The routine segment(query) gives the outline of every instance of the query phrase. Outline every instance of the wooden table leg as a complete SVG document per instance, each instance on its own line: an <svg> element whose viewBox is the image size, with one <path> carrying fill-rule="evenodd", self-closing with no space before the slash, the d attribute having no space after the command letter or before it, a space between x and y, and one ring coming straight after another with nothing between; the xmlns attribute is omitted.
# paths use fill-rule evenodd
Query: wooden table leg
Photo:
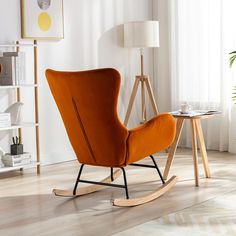
<svg viewBox="0 0 236 236"><path fill-rule="evenodd" d="M205 177L207 178L210 178L211 176L209 167L208 163L208 159L205 145L203 133L201 124L201 120L199 119L197 120L196 121L196 125L197 137L198 143L200 150L202 158L205 173Z"/></svg>
<svg viewBox="0 0 236 236"><path fill-rule="evenodd" d="M190 121L192 133L192 150L194 165L195 184L197 186L199 186L199 181L198 164L198 160L197 147L196 130L196 121L195 119L191 119Z"/></svg>
<svg viewBox="0 0 236 236"><path fill-rule="evenodd" d="M130 115L134 101L135 97L137 93L138 87L140 80L138 77L136 77L134 85L132 91L128 107L125 118L124 123L125 126L127 126Z"/></svg>
<svg viewBox="0 0 236 236"><path fill-rule="evenodd" d="M174 157L179 140L182 129L183 128L184 120L183 118L177 118L176 130L176 134L175 139L172 145L171 146L170 150L165 167L164 174L163 173L163 178L166 179L168 178L169 173Z"/></svg>

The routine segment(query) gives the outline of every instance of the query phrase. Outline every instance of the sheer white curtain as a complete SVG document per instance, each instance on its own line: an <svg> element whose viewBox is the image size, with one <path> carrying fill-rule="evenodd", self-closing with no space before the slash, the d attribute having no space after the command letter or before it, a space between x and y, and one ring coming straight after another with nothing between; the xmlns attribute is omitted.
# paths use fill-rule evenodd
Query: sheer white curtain
<svg viewBox="0 0 236 236"><path fill-rule="evenodd" d="M229 52L236 50L236 13L235 15L236 4L236 0L169 0L170 38L170 53L172 97L172 110L177 110L182 102L188 102L195 109L209 109L222 111L222 115L217 116L212 119L203 122L203 127L207 148L223 151L228 151L229 137L230 111L232 106L231 98L233 78L232 71L229 67ZM181 144L185 146L191 145L190 133L188 128L184 130Z"/></svg>

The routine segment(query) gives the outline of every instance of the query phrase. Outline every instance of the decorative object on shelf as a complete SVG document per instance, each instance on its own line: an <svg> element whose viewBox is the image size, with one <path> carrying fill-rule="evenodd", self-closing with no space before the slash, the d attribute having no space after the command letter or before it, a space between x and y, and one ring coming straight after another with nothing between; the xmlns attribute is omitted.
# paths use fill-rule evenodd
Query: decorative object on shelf
<svg viewBox="0 0 236 236"><path fill-rule="evenodd" d="M45 39L62 39L64 36L64 31L63 0L52 1L54 2L51 5L51 0L34 0L36 1L28 0L21 0L21 18L22 38Z"/></svg>
<svg viewBox="0 0 236 236"><path fill-rule="evenodd" d="M5 152L1 146L0 148L0 168L4 166L3 165L2 159L5 154Z"/></svg>
<svg viewBox="0 0 236 236"><path fill-rule="evenodd" d="M10 146L11 150L11 155L16 155L23 154L23 143L22 145L20 137L16 136L14 139L14 137L12 138L13 142L14 143Z"/></svg>
<svg viewBox="0 0 236 236"><path fill-rule="evenodd" d="M17 102L8 107L5 111L5 113L10 113L11 119L11 123L12 125L16 125L21 123L21 109L24 104L25 103L19 102Z"/></svg>
<svg viewBox="0 0 236 236"><path fill-rule="evenodd" d="M132 108L135 97L136 96L139 84L141 83L142 108L142 119L141 123L146 122L147 118L146 117L145 94L145 85L149 96L154 113L156 116L158 113L158 111L150 81L148 75L144 75L143 60L143 49L148 47L159 47L159 21L141 21L139 22L129 22L124 24L124 46L132 48L140 48L141 70L141 74L136 77L134 85L132 91L125 119L124 124L127 125Z"/></svg>
<svg viewBox="0 0 236 236"><path fill-rule="evenodd" d="M5 155L6 152L4 151L2 147L0 147L0 156L1 158L4 154Z"/></svg>
<svg viewBox="0 0 236 236"><path fill-rule="evenodd" d="M14 155L7 153L2 157L2 161L5 166L14 167L19 166L26 165L31 163L31 157L30 153L25 152L25 153L20 154L16 155Z"/></svg>
<svg viewBox="0 0 236 236"><path fill-rule="evenodd" d="M0 84L1 86L12 85L19 85L25 83L25 53L23 52L18 52L12 51L14 52L0 52L0 63L1 67L0 76Z"/></svg>
<svg viewBox="0 0 236 236"><path fill-rule="evenodd" d="M9 57L1 56L0 59L1 70L0 75L0 84L1 86L8 85L13 85L15 80L15 66L14 57Z"/></svg>
<svg viewBox="0 0 236 236"><path fill-rule="evenodd" d="M236 51L234 51L230 53L230 59L229 60L230 66L231 68L236 58ZM233 97L232 95L232 100L236 105L236 85L234 86L233 87L233 95L232 93Z"/></svg>

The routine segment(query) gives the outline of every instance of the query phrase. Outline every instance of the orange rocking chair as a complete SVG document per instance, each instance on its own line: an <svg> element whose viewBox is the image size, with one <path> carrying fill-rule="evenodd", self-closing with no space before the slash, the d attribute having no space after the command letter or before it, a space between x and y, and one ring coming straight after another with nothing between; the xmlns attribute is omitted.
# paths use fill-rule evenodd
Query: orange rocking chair
<svg viewBox="0 0 236 236"><path fill-rule="evenodd" d="M108 68L77 72L61 72L48 69L46 75L50 88L62 117L66 130L73 148L78 160L81 164L78 176L73 190L64 190L54 189L53 192L58 196L66 196L70 197L82 195L94 192L102 189L106 186L124 188L126 192L126 199L114 199L113 204L119 206L133 206L143 204L153 200L160 196L172 188L178 180L175 175L165 182L155 161L152 154L165 149L170 146L175 136L175 122L172 116L168 114L161 114L136 128L129 130L122 124L117 115L117 102L120 85L120 75L118 71ZM128 164L142 167L155 168L160 177L162 182L162 186L152 193L142 197L130 199L129 196L125 168ZM81 176L84 165L91 165L111 168L111 175L100 182L86 180L82 180ZM134 163L141 160L148 156L152 158L153 165L139 164L141 163ZM124 181L124 185L111 183L123 172ZM90 186L77 189L78 182L94 184ZM113 168L119 168L114 173Z"/></svg>

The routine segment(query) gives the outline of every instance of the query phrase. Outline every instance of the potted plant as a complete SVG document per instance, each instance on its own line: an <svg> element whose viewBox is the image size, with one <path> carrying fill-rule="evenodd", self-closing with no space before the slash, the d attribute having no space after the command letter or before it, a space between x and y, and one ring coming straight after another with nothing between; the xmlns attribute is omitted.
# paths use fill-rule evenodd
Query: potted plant
<svg viewBox="0 0 236 236"><path fill-rule="evenodd" d="M236 51L234 51L230 53L230 57L229 62L231 68L236 58ZM235 86L233 86L232 100L236 105L236 84Z"/></svg>

